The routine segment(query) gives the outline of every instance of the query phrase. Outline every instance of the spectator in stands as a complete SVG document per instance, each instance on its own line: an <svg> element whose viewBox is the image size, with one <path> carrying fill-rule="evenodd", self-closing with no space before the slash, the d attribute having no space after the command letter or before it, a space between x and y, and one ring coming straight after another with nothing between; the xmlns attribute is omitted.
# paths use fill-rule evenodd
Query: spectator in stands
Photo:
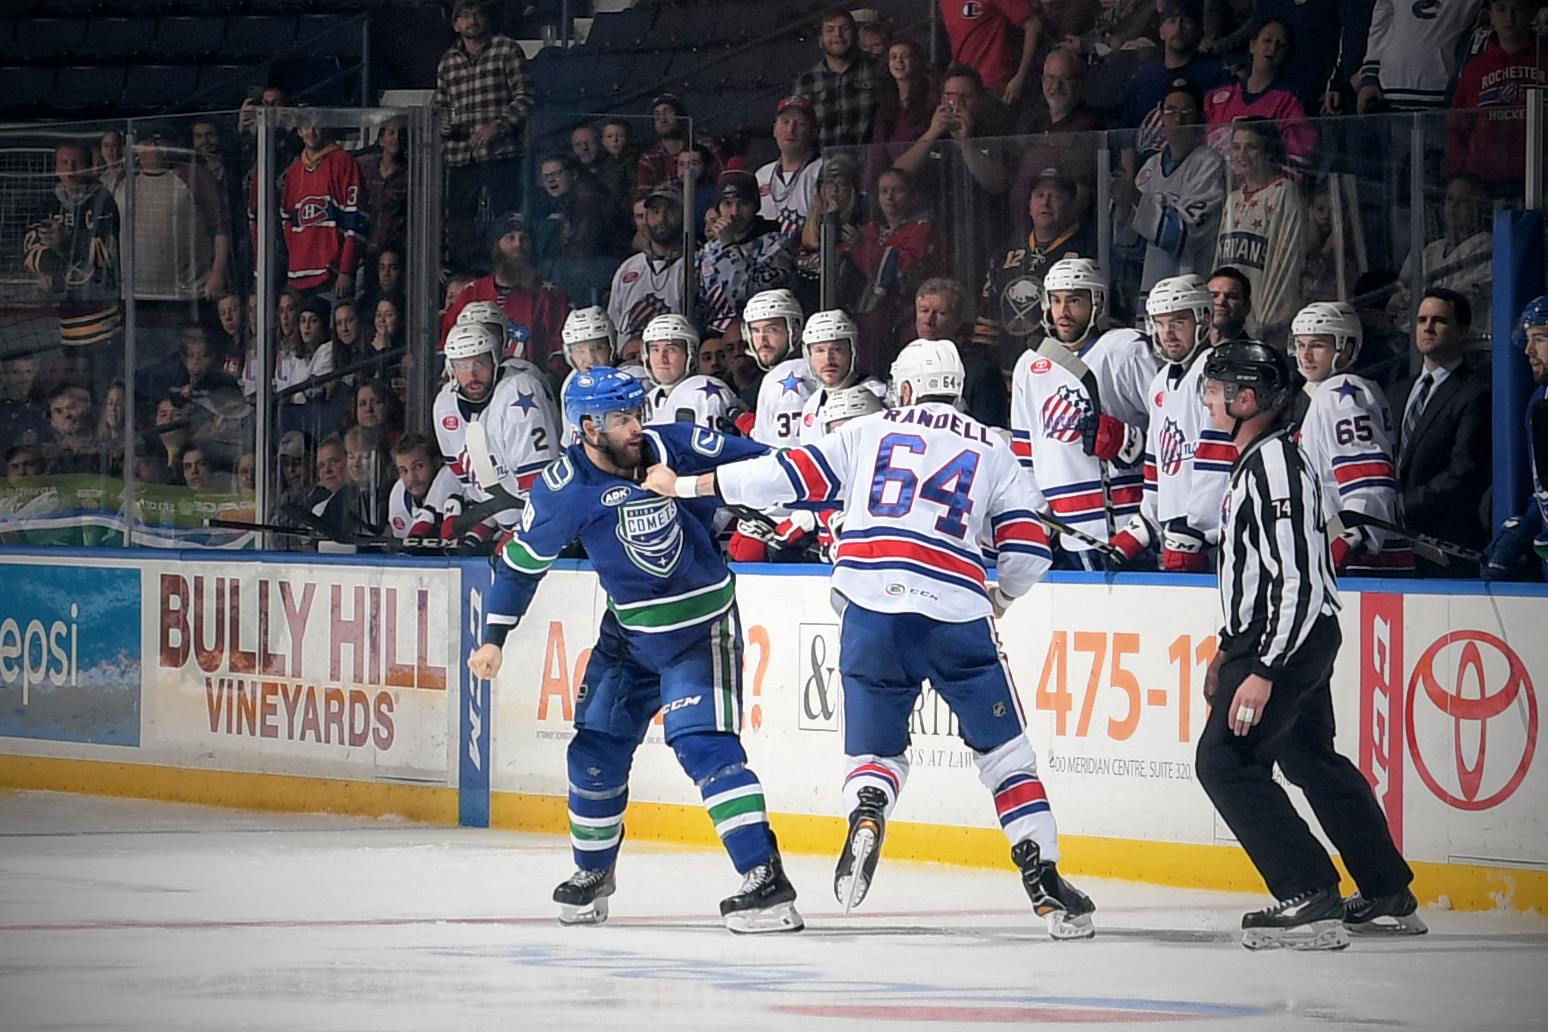
<svg viewBox="0 0 1548 1032"><path fill-rule="evenodd" d="M1225 195L1225 165L1220 156L1202 143L1200 94L1187 79L1178 78L1162 103L1164 147L1143 164L1134 182L1137 199L1132 218L1133 231L1146 243L1141 289L1145 293L1161 279L1182 274L1203 274L1211 267Z"/></svg>
<svg viewBox="0 0 1548 1032"><path fill-rule="evenodd" d="M383 125L377 137L378 152L360 157L357 162L360 171L362 192L362 209L369 227L366 249L366 261L370 262L386 251L402 252L406 242L408 198L408 133L406 117L394 116Z"/></svg>
<svg viewBox="0 0 1548 1032"><path fill-rule="evenodd" d="M308 111L298 131L304 149L283 175L279 205L287 258L287 284L302 291L324 293L336 298L354 297L357 271L364 255L368 226L361 205L361 174L355 159L332 141L333 132L321 125L318 113Z"/></svg>
<svg viewBox="0 0 1548 1032"><path fill-rule="evenodd" d="M720 336L712 336L701 341L697 359L696 374L717 378L728 384L733 384L734 380L732 369L733 353L739 349Z"/></svg>
<svg viewBox="0 0 1548 1032"><path fill-rule="evenodd" d="M1041 87L1044 106L1024 108L1015 130L1017 136L1034 136L1024 150L1010 194L1009 211L1024 212L1033 181L1044 168L1059 167L1077 184L1077 205L1082 213L1089 211L1095 182L1098 141L1093 132L1104 127L1100 117L1086 104L1084 65L1076 54L1066 49L1058 48L1050 51L1043 64Z"/></svg>
<svg viewBox="0 0 1548 1032"><path fill-rule="evenodd" d="M1397 472L1406 527L1480 551L1489 542L1487 505L1491 479L1491 387L1488 367L1473 369L1463 362L1463 349L1470 330L1471 309L1465 296L1446 288L1430 288L1420 301L1414 341L1423 362L1422 371L1395 394L1392 407L1397 427ZM1457 576L1455 571L1416 557L1416 571L1422 576Z"/></svg>
<svg viewBox="0 0 1548 1032"><path fill-rule="evenodd" d="M256 490L256 456L254 451L248 449L241 452L237 461L235 475L235 491L245 494L250 495Z"/></svg>
<svg viewBox="0 0 1548 1032"><path fill-rule="evenodd" d="M331 326L335 369L349 365L363 357L366 343L362 338L358 303L352 300L342 300L335 304L331 313Z"/></svg>
<svg viewBox="0 0 1548 1032"><path fill-rule="evenodd" d="M369 281L360 298L360 302L366 311L374 309L375 303L384 296L392 298L401 311L404 305L404 256L401 250L390 248L380 252L369 264Z"/></svg>
<svg viewBox="0 0 1548 1032"><path fill-rule="evenodd" d="M471 273L465 272L453 272L447 276L440 313L444 315L451 307L462 291L474 281L477 277ZM374 317L375 310L373 309L368 313Z"/></svg>
<svg viewBox="0 0 1548 1032"><path fill-rule="evenodd" d="M336 367L334 347L330 336L331 318L330 306L318 297L304 303L298 316L298 326L301 346L298 354L307 362L306 379L318 379L330 375ZM332 397L339 386L339 380L330 380L305 392L307 400Z"/></svg>
<svg viewBox="0 0 1548 1032"><path fill-rule="evenodd" d="M1245 327L1249 336L1283 347L1289 322L1300 307L1299 285L1310 236L1304 204L1295 182L1283 173L1283 150L1275 123L1259 118L1238 120L1231 134L1231 169L1235 187L1228 196L1215 256L1216 265L1233 265L1251 281L1253 306Z"/></svg>
<svg viewBox="0 0 1548 1032"><path fill-rule="evenodd" d="M404 346L402 314L397 301L389 297L382 297L371 312L372 322L371 335L366 348L359 353L358 358L374 359L373 364L364 371L364 375L387 381L400 396L407 390L404 375L405 354L390 354Z"/></svg>
<svg viewBox="0 0 1548 1032"><path fill-rule="evenodd" d="M512 211L493 225L491 256L494 271L469 285L443 316L441 331L442 342L467 303L480 300L498 302L511 321L513 334L503 358L521 357L543 366L551 356L563 354L561 333L564 320L572 306L569 298L561 288L541 278L533 264L533 237L522 214Z"/></svg>
<svg viewBox="0 0 1548 1032"><path fill-rule="evenodd" d="M183 448L175 461L175 469L180 472L182 485L197 491L214 491L223 489L221 481L225 477L216 470L214 459L205 447L198 443L191 443Z"/></svg>
<svg viewBox="0 0 1548 1032"><path fill-rule="evenodd" d="M544 158L540 165L540 182L547 199L548 214L538 222L534 232L538 272L564 289L569 296L589 299L603 295L617 264L626 236L620 211L614 208L602 187L591 177L580 173L573 159L557 153Z"/></svg>
<svg viewBox="0 0 1548 1032"><path fill-rule="evenodd" d="M49 434L43 445L50 474L91 473L98 472L101 456L95 433L90 390L83 386L66 384L55 389L48 401Z"/></svg>
<svg viewBox="0 0 1548 1032"><path fill-rule="evenodd" d="M222 358L222 370L233 377L240 378L244 358L251 343L246 332L242 299L236 293L226 292L216 300L213 325L206 327L212 343Z"/></svg>
<svg viewBox="0 0 1548 1032"><path fill-rule="evenodd" d="M1202 93L1232 81L1218 57L1201 53L1202 14L1200 0L1170 0L1163 9L1159 29L1162 51L1157 58L1141 67L1130 81L1126 91L1120 119L1120 128L1138 130L1133 148L1125 147L1122 153L1126 177L1130 182L1141 164L1161 149L1164 143L1162 107L1177 79L1186 80Z"/></svg>
<svg viewBox="0 0 1548 1032"><path fill-rule="evenodd" d="M570 154L581 173L590 177L614 206L621 209L625 207L630 196L630 175L625 174L622 164L613 158L602 146L600 132L596 126L588 123L577 126L570 134Z"/></svg>
<svg viewBox="0 0 1548 1032"><path fill-rule="evenodd" d="M440 128L445 166L445 214L453 261L467 267L478 261L476 215L481 200L487 201L489 211L501 212L520 208L522 171L518 154L523 126L534 108L535 88L521 48L514 40L494 33L486 0L456 0L452 8L452 27L458 39L441 57L436 72L435 102L445 114Z"/></svg>
<svg viewBox="0 0 1548 1032"><path fill-rule="evenodd" d="M636 183L638 189L646 191L661 183L676 181L678 176L677 157L689 144L689 115L683 103L675 94L665 93L654 98L651 107L651 117L658 141L638 157ZM705 175L717 176L724 162L724 157L717 142L707 133L694 133L691 143L706 148L715 158L713 166Z"/></svg>
<svg viewBox="0 0 1548 1032"><path fill-rule="evenodd" d="M124 295L136 298L142 357L161 357L156 346L145 349L151 335L144 332L153 313L148 302L190 302L213 299L224 293L231 250L230 218L219 189L202 164L172 159L173 135L166 126L149 125L135 139L135 220L129 230L135 250L135 283L120 283ZM185 304L166 310L174 324L188 318ZM114 197L120 211L124 208L127 182L120 182Z"/></svg>
<svg viewBox="0 0 1548 1032"><path fill-rule="evenodd" d="M1252 11L1255 0L1202 0L1203 38L1199 47L1203 53L1215 55L1233 54L1245 49L1251 38L1253 29Z"/></svg>
<svg viewBox="0 0 1548 1032"><path fill-rule="evenodd" d="M683 150L678 156L678 182L685 181L691 174L694 187L689 205L694 217L695 240L701 244L705 238L704 231L705 221L716 205L716 184L715 177L707 175L706 170L714 166L713 155L704 147L694 145ZM676 184L660 184L673 186L681 200L681 191Z"/></svg>
<svg viewBox="0 0 1548 1032"><path fill-rule="evenodd" d="M888 23L874 16L874 10L870 10L871 17L863 20L857 17L858 27L858 46L862 52L879 63L884 62L887 56L888 44L892 37L892 29Z"/></svg>
<svg viewBox="0 0 1548 1032"><path fill-rule="evenodd" d="M194 416L191 406L175 397L167 396L157 400L151 431L158 445L157 460L167 470L168 480L175 480L176 476L172 473L175 459L180 453L182 448L191 440Z"/></svg>
<svg viewBox="0 0 1548 1032"><path fill-rule="evenodd" d="M961 3L956 0L942 0L940 6L942 19L951 41L953 62L970 66L977 71L986 90L1013 107L1024 96L1034 69L1044 27L1044 19L1040 6L1027 0L983 0L973 3Z"/></svg>
<svg viewBox="0 0 1548 1032"><path fill-rule="evenodd" d="M396 475L382 433L374 428L357 425L344 432L346 475L354 497L355 530L371 534L380 533L388 523L388 497Z"/></svg>
<svg viewBox="0 0 1548 1032"><path fill-rule="evenodd" d="M782 233L778 225L758 215L760 201L756 177L744 169L730 169L718 177L719 199L717 210L706 222L706 242L696 255L699 286L698 318L714 332L733 340L740 340L740 313L749 296L765 290L788 288L794 278L796 242Z"/></svg>
<svg viewBox="0 0 1548 1032"><path fill-rule="evenodd" d="M1298 179L1310 170L1318 142L1317 129L1305 117L1305 111L1295 92L1281 78L1281 71L1288 66L1295 42L1287 23L1277 18L1259 24L1250 44L1251 69L1246 80L1210 89L1204 93L1204 113L1210 146L1224 158L1231 154L1232 126L1242 119L1252 117L1274 120L1289 162L1289 169Z"/></svg>
<svg viewBox="0 0 1548 1032"><path fill-rule="evenodd" d="M403 413L401 403L386 383L375 379L361 379L354 388L348 421L351 425L369 428L380 432L389 446L394 445L403 434Z"/></svg>
<svg viewBox="0 0 1548 1032"><path fill-rule="evenodd" d="M170 383L150 382L145 393L154 396L164 393L184 404L208 398L211 394L237 392L239 388L236 380L223 370L223 354L211 341L205 328L199 324L191 323L184 326L178 333L180 363Z"/></svg>
<svg viewBox="0 0 1548 1032"><path fill-rule="evenodd" d="M1355 281L1351 300L1361 320L1363 343L1350 371L1380 386L1385 397L1393 398L1396 385L1408 377L1411 334L1403 331L1393 317L1389 305L1399 284L1396 273L1389 269L1367 271Z"/></svg>
<svg viewBox="0 0 1548 1032"><path fill-rule="evenodd" d="M1240 269L1227 265L1215 269L1205 283L1212 299L1210 338L1211 347L1231 341L1248 339L1246 324L1251 312L1252 286L1250 279Z"/></svg>
<svg viewBox="0 0 1548 1032"><path fill-rule="evenodd" d="M1363 114L1381 110L1413 111L1442 108L1455 70L1459 41L1475 24L1479 0L1440 0L1430 3L1408 4L1387 0L1376 0L1366 41L1364 60L1358 71L1357 113Z"/></svg>
<svg viewBox="0 0 1548 1032"><path fill-rule="evenodd" d="M35 444L21 444L12 446L6 450L6 484L8 488L20 488L33 486L33 478L42 477L46 471L46 459L42 446ZM11 510L6 514L14 514L15 510Z"/></svg>
<svg viewBox="0 0 1548 1032"><path fill-rule="evenodd" d="M883 356L881 348L897 340L913 323L916 290L921 283L939 273L946 259L944 242L933 218L919 209L910 175L896 168L883 172L875 185L879 217L864 224L856 239L844 241L836 250L840 263L840 296L845 307L853 312L859 334L855 359L858 370L890 369L890 355Z"/></svg>
<svg viewBox="0 0 1548 1032"><path fill-rule="evenodd" d="M959 282L949 278L937 277L922 282L915 294L912 333L908 339L950 340L957 344L965 368L964 407L969 414L987 425L1005 428L1009 425L1010 395L1000 361L994 350L979 343L976 334L965 326L966 296ZM891 356L886 356L887 366L903 344L901 338Z"/></svg>
<svg viewBox="0 0 1548 1032"><path fill-rule="evenodd" d="M880 91L883 86L883 72L876 61L858 48L856 23L847 10L837 10L826 13L820 24L818 42L824 57L819 63L798 77L791 93L811 100L816 116L818 145L820 149L859 146L871 140Z"/></svg>
<svg viewBox="0 0 1548 1032"><path fill-rule="evenodd" d="M800 232L797 259L797 278L794 288L803 310L818 310L820 298L822 231L831 213L837 218L837 235L834 242L836 249L852 245L860 240L865 219L865 204L861 189L860 168L850 153L841 152L823 161L820 182L811 209ZM844 271L840 270L840 291L859 289L857 284L843 282Z"/></svg>
<svg viewBox="0 0 1548 1032"><path fill-rule="evenodd" d="M354 533L358 529L354 524L356 500L348 478L347 452L343 439L336 434L323 439L316 449L316 480L302 506L333 532L341 535Z"/></svg>
<svg viewBox="0 0 1548 1032"><path fill-rule="evenodd" d="M661 184L640 202L645 210L645 246L621 264L614 275L609 296L608 313L618 333L622 351L632 341L639 341L646 324L657 315L682 312L684 270L681 192L669 184Z"/></svg>
<svg viewBox="0 0 1548 1032"><path fill-rule="evenodd" d="M121 476L123 467L126 391L124 380L115 378L104 395L100 408L100 415L95 433L97 450L102 456L105 472L112 476Z"/></svg>
<svg viewBox="0 0 1548 1032"><path fill-rule="evenodd" d="M220 189L229 217L233 218L245 208L246 186L239 152L228 147L218 121L212 117L203 117L191 124L191 142L194 153ZM251 267L250 254L240 256L236 253L242 249L244 235L237 232L233 225L233 259L234 277L240 282Z"/></svg>
<svg viewBox="0 0 1548 1032"><path fill-rule="evenodd" d="M1478 55L1467 62L1458 77L1446 126L1446 169L1448 176L1466 172L1480 178L1496 199L1520 199L1526 156L1525 146L1524 87L1548 85L1548 40L1535 34L1532 21L1539 6L1534 0L1491 0L1488 17L1495 37ZM1548 169L1548 154L1538 156Z"/></svg>
<svg viewBox="0 0 1548 1032"><path fill-rule="evenodd" d="M1308 45L1282 67L1282 84L1294 93L1304 110L1319 110L1329 81L1348 82L1356 77L1364 54L1371 19L1367 16L1372 4L1368 2L1352 3L1348 0L1256 0L1253 11L1254 36L1266 22L1279 21L1284 25L1290 40L1317 41L1317 46Z"/></svg>
<svg viewBox="0 0 1548 1032"><path fill-rule="evenodd" d="M1358 274L1353 234L1348 228L1340 227L1335 218L1335 207L1338 203L1335 180L1325 180L1312 190L1310 202L1307 206L1308 251L1301 275L1300 294L1305 301L1339 301L1348 298Z"/></svg>
<svg viewBox="0 0 1548 1032"><path fill-rule="evenodd" d="M763 218L778 223L783 233L792 238L799 237L810 213L823 164L815 151L816 115L811 101L802 96L791 96L779 101L773 126L773 135L780 157L759 168L755 174L758 182L760 199L760 213Z"/></svg>
<svg viewBox="0 0 1548 1032"><path fill-rule="evenodd" d="M125 176L124 165L124 133L117 129L108 129L100 135L94 155L94 161L97 177L105 189L111 194L116 193Z"/></svg>
<svg viewBox="0 0 1548 1032"><path fill-rule="evenodd" d="M1411 253L1399 273L1399 288L1393 299L1392 309L1402 315L1401 327L1409 328L1413 289L1445 286L1462 294L1469 299L1473 326L1478 336L1489 337L1492 317L1492 252L1491 207L1487 188L1477 177L1465 173L1451 178L1447 184L1441 214L1442 236L1426 245L1418 259Z"/></svg>
<svg viewBox="0 0 1548 1032"><path fill-rule="evenodd" d="M281 435L277 449L279 466L279 501L277 509L283 509L289 506L302 504L311 493L315 463L305 434L298 430L291 430Z"/></svg>
<svg viewBox="0 0 1548 1032"><path fill-rule="evenodd" d="M872 150L868 164L866 182L870 183L926 131L939 100L939 90L933 81L927 56L918 43L911 39L901 38L893 41L886 51L886 64L891 86L883 85L878 88L877 108L871 140Z"/></svg>
<svg viewBox="0 0 1548 1032"><path fill-rule="evenodd" d="M100 395L115 376L123 376L122 319L119 301L119 210L111 194L92 176L90 148L80 141L67 141L54 148L54 173L57 183L35 206L23 240L23 262L43 296L57 307L59 343L89 357L93 390Z"/></svg>
<svg viewBox="0 0 1548 1032"><path fill-rule="evenodd" d="M604 121L601 126L601 144L608 166L608 178L621 180L623 187L620 198L632 197L638 188L639 154L633 143L633 131L628 121L620 118L612 118Z"/></svg>

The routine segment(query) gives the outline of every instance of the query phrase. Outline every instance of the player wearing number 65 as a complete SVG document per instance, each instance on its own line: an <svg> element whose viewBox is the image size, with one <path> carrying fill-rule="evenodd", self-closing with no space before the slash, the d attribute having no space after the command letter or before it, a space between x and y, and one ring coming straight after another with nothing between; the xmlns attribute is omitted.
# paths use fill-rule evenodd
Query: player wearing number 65
<svg viewBox="0 0 1548 1032"><path fill-rule="evenodd" d="M1238 452L1222 511L1219 580L1224 616L1219 650L1206 677L1205 696L1214 703L1196 749L1199 781L1279 902L1243 916L1243 945L1249 948L1339 949L1348 945L1348 931L1423 931L1409 887L1413 874L1397 850L1369 784L1350 761L1335 751L1330 677L1340 642L1337 592L1318 483L1290 435L1291 370L1287 356L1256 341L1233 341L1215 347L1205 359L1203 397L1214 427L1230 434ZM1361 890L1347 901L1339 899L1339 876L1324 849L1271 776L1275 764L1300 789Z"/></svg>
<svg viewBox="0 0 1548 1032"><path fill-rule="evenodd" d="M600 365L573 376L564 393L565 417L584 437L543 470L531 488L518 528L501 552L486 611L485 642L469 657L469 669L480 678L493 678L502 667L504 640L527 610L545 572L571 541L582 541L608 602L575 710L576 733L568 747L569 817L576 872L553 892L564 924L598 924L606 919L623 828L632 758L657 712L663 712L665 740L699 791L723 844L744 880L740 891L720 903L722 916L734 932L796 931L803 925L767 818L763 790L740 742L742 641L733 577L722 560L710 526L717 506L713 500L679 502L649 493L640 483L649 464L670 463L692 472L766 452L765 446L686 423L642 426L646 389L640 380Z"/></svg>
<svg viewBox="0 0 1548 1032"><path fill-rule="evenodd" d="M814 443L691 477L661 467L650 472L646 485L675 498L720 494L726 502L764 509L777 505L842 503L844 524L834 559L833 596L841 617L840 660L848 773L842 791L850 832L835 873L835 894L847 910L863 899L871 884L889 816L908 775L909 718L925 678L950 705L994 802L1033 908L1056 938L1087 938L1093 934L1091 901L1059 876L1056 827L992 619L1036 583L1051 565L1048 539L1036 516L1045 503L1002 438L953 406L963 390L964 370L954 342L917 340L904 349L891 367L891 391L896 407L852 420ZM992 541L998 552L998 584L988 583L980 541Z"/></svg>

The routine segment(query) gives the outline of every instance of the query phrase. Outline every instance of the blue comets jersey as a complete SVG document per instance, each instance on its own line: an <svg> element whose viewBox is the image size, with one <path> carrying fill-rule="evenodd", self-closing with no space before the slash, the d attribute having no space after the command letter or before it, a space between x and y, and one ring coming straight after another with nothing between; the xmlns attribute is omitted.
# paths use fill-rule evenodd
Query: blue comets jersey
<svg viewBox="0 0 1548 1032"><path fill-rule="evenodd" d="M721 503L715 498L685 500L659 497L631 481L599 470L577 443L544 470L532 486L519 528L501 551L486 617L488 639L499 644L525 613L542 577L564 548L579 538L607 595L607 605L643 659L670 660L734 604L734 581L720 553L710 522ZM681 422L645 428L644 465L664 462L682 475L698 475L724 463L763 455L769 450L758 443Z"/></svg>

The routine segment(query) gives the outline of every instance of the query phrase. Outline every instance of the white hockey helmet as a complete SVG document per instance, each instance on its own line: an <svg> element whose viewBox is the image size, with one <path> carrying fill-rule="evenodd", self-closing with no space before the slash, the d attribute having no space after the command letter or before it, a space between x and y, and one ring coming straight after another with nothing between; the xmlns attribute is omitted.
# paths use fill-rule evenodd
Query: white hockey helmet
<svg viewBox="0 0 1548 1032"><path fill-rule="evenodd" d="M566 361L573 367L574 362L569 351L572 345L605 340L607 345L607 358L602 364L610 366L617 355L617 332L612 320L605 309L599 305L572 310L566 318L561 333Z"/></svg>
<svg viewBox="0 0 1548 1032"><path fill-rule="evenodd" d="M1105 323L1107 285L1095 262L1086 258L1066 258L1054 263L1044 274L1042 288L1043 327L1046 334L1057 338L1053 321L1051 295L1057 291L1087 290L1090 294L1092 303L1092 315L1080 339L1084 339L1098 332Z"/></svg>
<svg viewBox="0 0 1548 1032"><path fill-rule="evenodd" d="M760 292L752 296L745 305L741 322L742 340L761 369L767 371L773 364L788 357L790 351L802 337L804 314L793 292L787 289L775 289ZM778 356L768 365L764 365L751 344L752 338L751 323L783 317L788 331L787 351Z"/></svg>
<svg viewBox="0 0 1548 1032"><path fill-rule="evenodd" d="M813 344L845 340L849 346L851 359L849 372L841 383L830 389L839 389L847 387L856 379L858 372L855 362L858 342L858 329L852 318L842 308L816 312L808 319L802 332L802 354L811 367L811 349Z"/></svg>
<svg viewBox="0 0 1548 1032"><path fill-rule="evenodd" d="M818 414L819 423L824 433L832 431L834 423L849 420L884 410L886 406L882 399L869 386L857 385L830 391Z"/></svg>
<svg viewBox="0 0 1548 1032"><path fill-rule="evenodd" d="M477 321L459 321L448 333L443 352L448 364L454 360L474 357L487 354L498 364L500 358L500 352L504 342L502 334L493 324Z"/></svg>
<svg viewBox="0 0 1548 1032"><path fill-rule="evenodd" d="M517 331L509 317L497 302L489 300L470 301L457 316L456 325L483 324L496 327L501 336L504 357L526 358L527 342Z"/></svg>
<svg viewBox="0 0 1548 1032"><path fill-rule="evenodd" d="M1359 352L1363 339L1363 326L1354 308L1346 302L1314 302L1302 308L1293 319L1291 327L1292 351L1299 351L1299 337L1322 335L1333 337L1335 351L1333 372L1342 372L1352 365Z"/></svg>
<svg viewBox="0 0 1548 1032"><path fill-rule="evenodd" d="M1212 297L1199 277L1192 274L1161 279L1153 285L1146 299L1146 328L1151 340L1152 349L1161 362L1171 361L1158 344L1155 320L1159 317L1185 311L1193 312L1196 322L1194 345L1179 362L1185 365L1190 362L1209 338L1212 316Z"/></svg>
<svg viewBox="0 0 1548 1032"><path fill-rule="evenodd" d="M956 399L961 397L965 382L965 370L956 344L948 339L934 340L916 339L902 350L894 361L890 371L889 399L895 404L901 404L901 388L905 383L911 386L911 404L918 404L922 398L946 396Z"/></svg>
<svg viewBox="0 0 1548 1032"><path fill-rule="evenodd" d="M697 366L700 337L692 323L680 314L668 313L654 317L647 323L642 335L642 359L648 371L650 350L653 343L675 341L683 343L687 356L683 378L694 373ZM658 384L662 386L672 386L672 384Z"/></svg>

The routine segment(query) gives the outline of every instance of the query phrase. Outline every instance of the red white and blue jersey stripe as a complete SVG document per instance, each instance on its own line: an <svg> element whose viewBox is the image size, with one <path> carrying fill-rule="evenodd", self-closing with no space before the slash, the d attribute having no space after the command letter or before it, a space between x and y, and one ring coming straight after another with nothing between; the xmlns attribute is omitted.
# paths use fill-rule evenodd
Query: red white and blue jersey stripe
<svg viewBox="0 0 1548 1032"><path fill-rule="evenodd" d="M1151 527L1158 530L1179 517L1213 544L1218 541L1220 507L1237 453L1229 434L1212 429L1199 391L1206 350L1200 350L1187 368L1175 363L1166 363L1150 383L1148 402L1150 412L1144 465L1145 496L1141 511Z"/></svg>
<svg viewBox="0 0 1548 1032"><path fill-rule="evenodd" d="M843 504L843 521L835 556L833 590L867 610L884 613L919 613L947 623L965 622L990 616L985 549L990 544L996 551L1000 591L1012 598L1027 592L1051 563L1047 535L1034 515L1047 506L1002 439L985 426L946 403L932 401L856 419L811 444L716 470L719 491L727 503L762 509L795 504Z"/></svg>

